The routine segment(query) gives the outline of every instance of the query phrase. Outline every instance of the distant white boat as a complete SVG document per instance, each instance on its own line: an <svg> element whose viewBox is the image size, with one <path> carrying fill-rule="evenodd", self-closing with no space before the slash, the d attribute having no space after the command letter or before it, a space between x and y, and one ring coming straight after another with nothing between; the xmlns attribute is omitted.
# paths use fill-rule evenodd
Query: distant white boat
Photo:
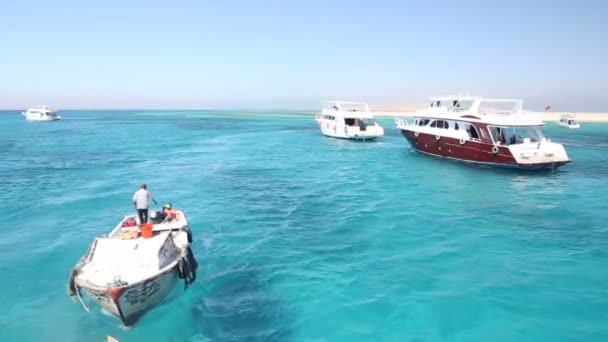
<svg viewBox="0 0 608 342"><path fill-rule="evenodd" d="M367 104L359 102L333 101L327 101L321 113L316 116L317 125L323 134L330 137L357 140L372 140L384 135L384 130L376 121Z"/></svg>
<svg viewBox="0 0 608 342"><path fill-rule="evenodd" d="M57 115L57 111L54 108L46 106L37 107L29 109L21 114L29 121L56 121L61 119L61 116Z"/></svg>
<svg viewBox="0 0 608 342"><path fill-rule="evenodd" d="M559 123L560 126L566 127L572 129L576 129L580 128L580 124L576 121L575 116L570 114L565 114L561 116Z"/></svg>

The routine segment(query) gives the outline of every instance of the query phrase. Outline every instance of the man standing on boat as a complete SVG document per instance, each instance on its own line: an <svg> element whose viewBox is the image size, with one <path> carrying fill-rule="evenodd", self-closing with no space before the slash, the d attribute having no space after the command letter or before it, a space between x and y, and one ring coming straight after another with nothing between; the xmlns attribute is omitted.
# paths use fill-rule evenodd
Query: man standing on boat
<svg viewBox="0 0 608 342"><path fill-rule="evenodd" d="M142 184L139 190L134 193L133 198L133 203L137 210L138 216L141 224L148 223L148 216L149 202L153 201L156 205L157 203L151 194L147 189L146 184Z"/></svg>

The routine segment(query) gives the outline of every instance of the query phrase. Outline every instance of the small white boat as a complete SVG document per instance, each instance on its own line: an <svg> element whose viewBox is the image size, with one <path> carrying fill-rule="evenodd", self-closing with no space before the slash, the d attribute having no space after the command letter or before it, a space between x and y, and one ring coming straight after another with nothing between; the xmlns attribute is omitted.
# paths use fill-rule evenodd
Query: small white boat
<svg viewBox="0 0 608 342"><path fill-rule="evenodd" d="M559 123L560 126L566 127L572 129L576 129L580 128L580 125L576 120L575 116L570 114L565 114L561 116Z"/></svg>
<svg viewBox="0 0 608 342"><path fill-rule="evenodd" d="M178 279L183 279L186 287L195 280L197 264L190 249L191 235L186 217L182 211L177 211L178 215L172 221L148 225L147 234L141 233L149 238L138 236L140 229L136 215L127 216L106 236L95 238L88 250L72 270L67 289L69 296L77 296L86 311L90 311L82 298L85 295L104 309L116 316L126 325L131 325L147 310L165 299L178 283Z"/></svg>
<svg viewBox="0 0 608 342"><path fill-rule="evenodd" d="M61 119L61 116L58 115L56 109L46 106L40 106L42 107L31 108L21 114L29 121L56 121Z"/></svg>
<svg viewBox="0 0 608 342"><path fill-rule="evenodd" d="M383 128L377 123L367 104L359 102L333 101L327 101L321 113L316 116L316 121L319 128L324 135L337 138L359 140L372 140L382 136L384 132Z"/></svg>

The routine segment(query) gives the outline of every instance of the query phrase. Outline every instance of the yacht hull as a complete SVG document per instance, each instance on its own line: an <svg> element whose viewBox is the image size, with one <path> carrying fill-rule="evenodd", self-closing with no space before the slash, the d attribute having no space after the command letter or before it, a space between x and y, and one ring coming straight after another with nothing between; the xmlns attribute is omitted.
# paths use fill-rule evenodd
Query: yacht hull
<svg viewBox="0 0 608 342"><path fill-rule="evenodd" d="M492 144L468 140L464 141L455 138L433 135L426 133L417 132L401 129L401 133L408 141L413 149L424 154L456 160L465 162L525 170L553 170L569 162L570 161L561 161L538 163L519 163L514 157L508 147L504 146L496 146Z"/></svg>

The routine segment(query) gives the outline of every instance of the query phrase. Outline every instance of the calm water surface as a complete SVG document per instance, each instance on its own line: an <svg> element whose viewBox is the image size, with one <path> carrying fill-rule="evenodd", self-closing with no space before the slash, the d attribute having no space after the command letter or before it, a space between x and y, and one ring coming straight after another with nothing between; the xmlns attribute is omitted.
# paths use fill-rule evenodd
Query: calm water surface
<svg viewBox="0 0 608 342"><path fill-rule="evenodd" d="M573 162L554 173L530 174L477 167L422 156L413 152L388 119L381 121L388 135L377 142L361 143L325 138L318 132L313 117L291 112L133 111L63 111L64 120L53 123L27 123L16 112L0 114L0 200L4 217L0 237L0 301L5 304L0 313L0 341L103 341L107 334L128 341L608 341L608 126L586 124L579 130L565 130L551 123L544 131L551 139L565 143ZM199 278L188 291L180 291L129 329L96 308L88 314L64 293L68 274L93 237L108 232L130 208L130 197L141 182L145 182L158 200L186 209L195 237L193 249L199 261Z"/></svg>

